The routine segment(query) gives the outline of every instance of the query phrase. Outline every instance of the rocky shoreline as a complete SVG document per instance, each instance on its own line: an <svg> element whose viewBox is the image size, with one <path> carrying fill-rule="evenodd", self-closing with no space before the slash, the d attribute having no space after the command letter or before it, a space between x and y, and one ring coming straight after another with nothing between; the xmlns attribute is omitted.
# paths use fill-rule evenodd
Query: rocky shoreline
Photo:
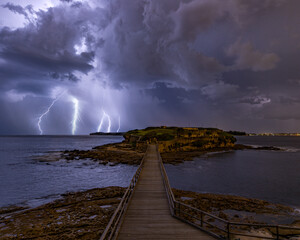
<svg viewBox="0 0 300 240"><path fill-rule="evenodd" d="M275 223L279 218L284 218L287 222L289 218L290 224L294 222L295 220L300 218L300 213L297 213L294 208L280 204L277 204L262 200L259 199L247 198L239 196L221 194L205 193L199 193L190 191L186 191L177 189L173 189L174 197L179 201L196 208L206 212L210 213L223 219L235 222L268 224ZM273 219L275 222L272 222Z"/></svg>
<svg viewBox="0 0 300 240"><path fill-rule="evenodd" d="M6 208L0 208L0 239L95 239L100 237L124 193L126 188L116 187L107 187L109 188L93 189L83 192L79 192L63 194L61 199L55 201L36 208L30 209L20 206L13 206ZM299 226L299 217L293 208L278 204L273 204L266 201L222 194L200 193L173 189L176 199L194 207L213 214L223 219L237 222L254 223L277 223L278 221L284 221L293 226ZM139 165L146 150L148 143L153 141L157 143L155 139L143 137L145 141L136 140L142 137L138 136L129 137L121 143L114 143L96 147L90 150L77 150L57 152L35 159L44 162L56 161L63 159L67 161L86 160L91 160L104 165L113 165L120 164ZM190 149L186 142L182 142L177 144L172 141L161 149L161 154L163 162L169 164L177 164L187 161L191 161L195 158L207 153L212 152L243 150L258 150L281 151L281 149L274 147L255 147L236 144L219 144L218 136L208 141L214 140L214 144L207 146L198 141L192 143L194 147ZM195 143L199 144L206 147L195 148ZM159 137L167 138L170 137L165 134ZM225 139L221 138L221 142Z"/></svg>
<svg viewBox="0 0 300 240"><path fill-rule="evenodd" d="M82 192L73 192L60 195L62 198L32 209L27 209L24 207L13 206L0 209L0 239L48 239L99 239L120 201L126 189L121 187L108 187L106 188L97 188Z"/></svg>
<svg viewBox="0 0 300 240"><path fill-rule="evenodd" d="M70 150L66 150L62 152L55 152L49 153L43 156L36 157L35 160L42 162L49 162L63 160L71 161L82 160L91 160L100 164L107 165L107 164L111 165L122 164L135 165L139 165L146 150L146 146L143 150L136 150L129 144L123 142L121 143L108 144L104 145L95 147L90 150L76 150L78 149Z"/></svg>
<svg viewBox="0 0 300 240"><path fill-rule="evenodd" d="M9 207L0 209L0 239L45 239L49 240L56 239L99 239L121 199L126 189L121 187L109 187L92 189L87 191L66 193L61 195L62 198L35 208L29 209L22 207ZM199 209L213 214L223 219L237 222L252 223L270 223L257 218L260 216L274 217L275 221L279 217L288 217L293 221L294 208L261 200L229 195L202 193L173 189L174 195L177 200ZM295 226L300 226L299 221L295 221L290 225Z"/></svg>
<svg viewBox="0 0 300 240"><path fill-rule="evenodd" d="M251 233L260 237L250 237L232 234L230 239L238 239L243 240L256 239L254 240L266 239L265 236L269 239L275 239L277 231L279 230L280 239L289 239L293 240L300 239L300 212L291 207L280 204L276 204L262 200L230 195L205 193L199 193L174 189L172 190L177 201L185 203L185 204L209 213L232 223L239 223L233 227L235 233L247 234ZM200 221L190 216L197 216L199 220L201 218L206 222L210 223L225 229L227 224L208 215L201 216L201 213L181 205L179 215L188 221L198 224ZM205 223L203 226L216 234L220 235L224 234L224 232ZM256 227L251 227L246 224L257 224ZM279 227L278 230L273 226L287 226L285 227ZM243 222L245 225L238 225ZM184 212L189 214L182 213Z"/></svg>
<svg viewBox="0 0 300 240"><path fill-rule="evenodd" d="M58 161L59 160L64 159L68 161L85 160L91 160L100 164L107 165L125 164L132 165L139 165L146 150L147 145L141 146L137 149L130 144L124 142L120 143L107 144L100 146L95 147L90 150L68 150L61 152L54 152L35 158L37 161L46 162ZM210 152L221 152L225 151L246 150L258 150L279 151L283 151L282 149L271 146L255 147L240 144L236 144L232 147L225 147L213 148L208 150L192 151L161 152L161 156L164 163L171 164L177 164L182 163L185 161L193 161L195 158Z"/></svg>
<svg viewBox="0 0 300 240"><path fill-rule="evenodd" d="M167 152L162 152L161 155L163 163L170 164L177 164L182 163L185 161L193 161L195 157L196 158L200 156L208 153L217 152L236 151L237 150L255 150L280 151L284 151L281 149L276 147L270 146L255 147L246 145L238 144L236 144L232 147L224 147L214 148L207 150L203 151L187 151Z"/></svg>
<svg viewBox="0 0 300 240"><path fill-rule="evenodd" d="M256 147L238 144L235 144L236 140L232 135L219 129L211 128L189 128L167 127L161 126L163 127L149 127L145 129L137 130L133 130L123 134L124 138L124 141L120 143L114 143L96 147L90 150L67 150L63 152L54 152L45 156L39 157L36 160L45 162L50 161L56 161L62 159L69 161L85 159L91 160L104 165L108 164L113 165L120 164L139 165L149 143L153 143L157 144L164 163L175 164L181 163L185 161L190 161L197 157L209 152L214 152L238 150L250 149L253 150L267 150L278 151L282 149L270 146ZM96 133L101 135L102 133Z"/></svg>

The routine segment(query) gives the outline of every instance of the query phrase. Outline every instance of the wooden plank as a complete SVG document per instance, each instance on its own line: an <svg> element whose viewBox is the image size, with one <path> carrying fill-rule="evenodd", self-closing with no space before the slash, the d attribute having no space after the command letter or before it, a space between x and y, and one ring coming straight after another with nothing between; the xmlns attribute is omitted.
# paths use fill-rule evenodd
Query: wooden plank
<svg viewBox="0 0 300 240"><path fill-rule="evenodd" d="M128 207L124 220L119 232L118 239L122 240L143 239L193 239L210 240L214 238L199 230L187 224L176 219L171 216L161 173L156 147L153 144L148 151L144 159L145 163L131 200Z"/></svg>

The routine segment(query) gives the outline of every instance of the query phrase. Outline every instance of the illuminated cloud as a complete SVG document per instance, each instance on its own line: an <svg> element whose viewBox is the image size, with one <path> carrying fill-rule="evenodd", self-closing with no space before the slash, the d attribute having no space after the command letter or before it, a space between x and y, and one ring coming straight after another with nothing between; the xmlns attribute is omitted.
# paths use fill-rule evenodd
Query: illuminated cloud
<svg viewBox="0 0 300 240"><path fill-rule="evenodd" d="M1 3L0 16L0 133L36 133L36 119L55 94L56 89L68 89L68 94L79 100L80 105L81 121L76 126L76 134L85 134L96 130L99 124L98 109L105 109L111 118L111 130L118 129L120 115L122 122L122 130L158 124L187 125L192 123L205 125L214 124L226 128L243 128L243 122L251 118L256 118L248 127L251 132L264 127L263 109L267 109L269 119L279 114L277 106L286 106L288 102L281 99L291 99L295 105L286 109L297 111L297 103L300 99L298 90L299 84L289 79L300 79L299 61L300 51L299 44L300 2L296 0L165 0L161 1L85 0L81 1L61 0L48 1L16 0ZM48 132L70 134L70 121L74 114L70 101L62 98L44 121ZM13 116L24 116L22 123L12 121ZM268 126L276 128L279 124L268 122Z"/></svg>

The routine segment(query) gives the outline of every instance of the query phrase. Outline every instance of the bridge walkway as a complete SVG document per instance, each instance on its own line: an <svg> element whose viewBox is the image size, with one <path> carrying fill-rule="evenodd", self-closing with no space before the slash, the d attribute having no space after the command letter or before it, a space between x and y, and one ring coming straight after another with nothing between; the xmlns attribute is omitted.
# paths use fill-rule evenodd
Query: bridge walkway
<svg viewBox="0 0 300 240"><path fill-rule="evenodd" d="M177 240L182 239L194 239L209 240L216 239L196 228L185 223L171 216L170 209L168 203L166 191L164 186L163 179L160 169L160 164L157 150L155 145L149 145L144 161L144 166L133 194L118 235L118 239L123 240L146 239L173 239Z"/></svg>

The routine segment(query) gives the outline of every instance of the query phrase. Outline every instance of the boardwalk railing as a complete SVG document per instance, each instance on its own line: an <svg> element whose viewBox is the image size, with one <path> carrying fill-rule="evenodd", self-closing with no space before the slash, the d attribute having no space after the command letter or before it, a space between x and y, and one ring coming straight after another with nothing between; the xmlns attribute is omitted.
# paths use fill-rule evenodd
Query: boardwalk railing
<svg viewBox="0 0 300 240"><path fill-rule="evenodd" d="M131 198L135 188L137 182L141 173L142 169L144 165L144 161L147 151L146 151L138 169L137 170L130 183L130 184L122 198L118 206L110 220L106 228L101 236L100 240L109 240L116 239L117 235L126 211L129 202Z"/></svg>
<svg viewBox="0 0 300 240"><path fill-rule="evenodd" d="M292 227L281 225L255 224L245 223L231 222L223 219L201 210L195 208L185 204L176 200L172 191L172 190L159 152L157 148L157 152L160 163L160 167L163 178L164 185L166 190L171 213L172 216L177 218L206 232L215 237L219 239L229 239L240 240L239 236L244 236L252 238L265 239L276 239L274 240L288 239L293 237L300 236L300 228Z"/></svg>

